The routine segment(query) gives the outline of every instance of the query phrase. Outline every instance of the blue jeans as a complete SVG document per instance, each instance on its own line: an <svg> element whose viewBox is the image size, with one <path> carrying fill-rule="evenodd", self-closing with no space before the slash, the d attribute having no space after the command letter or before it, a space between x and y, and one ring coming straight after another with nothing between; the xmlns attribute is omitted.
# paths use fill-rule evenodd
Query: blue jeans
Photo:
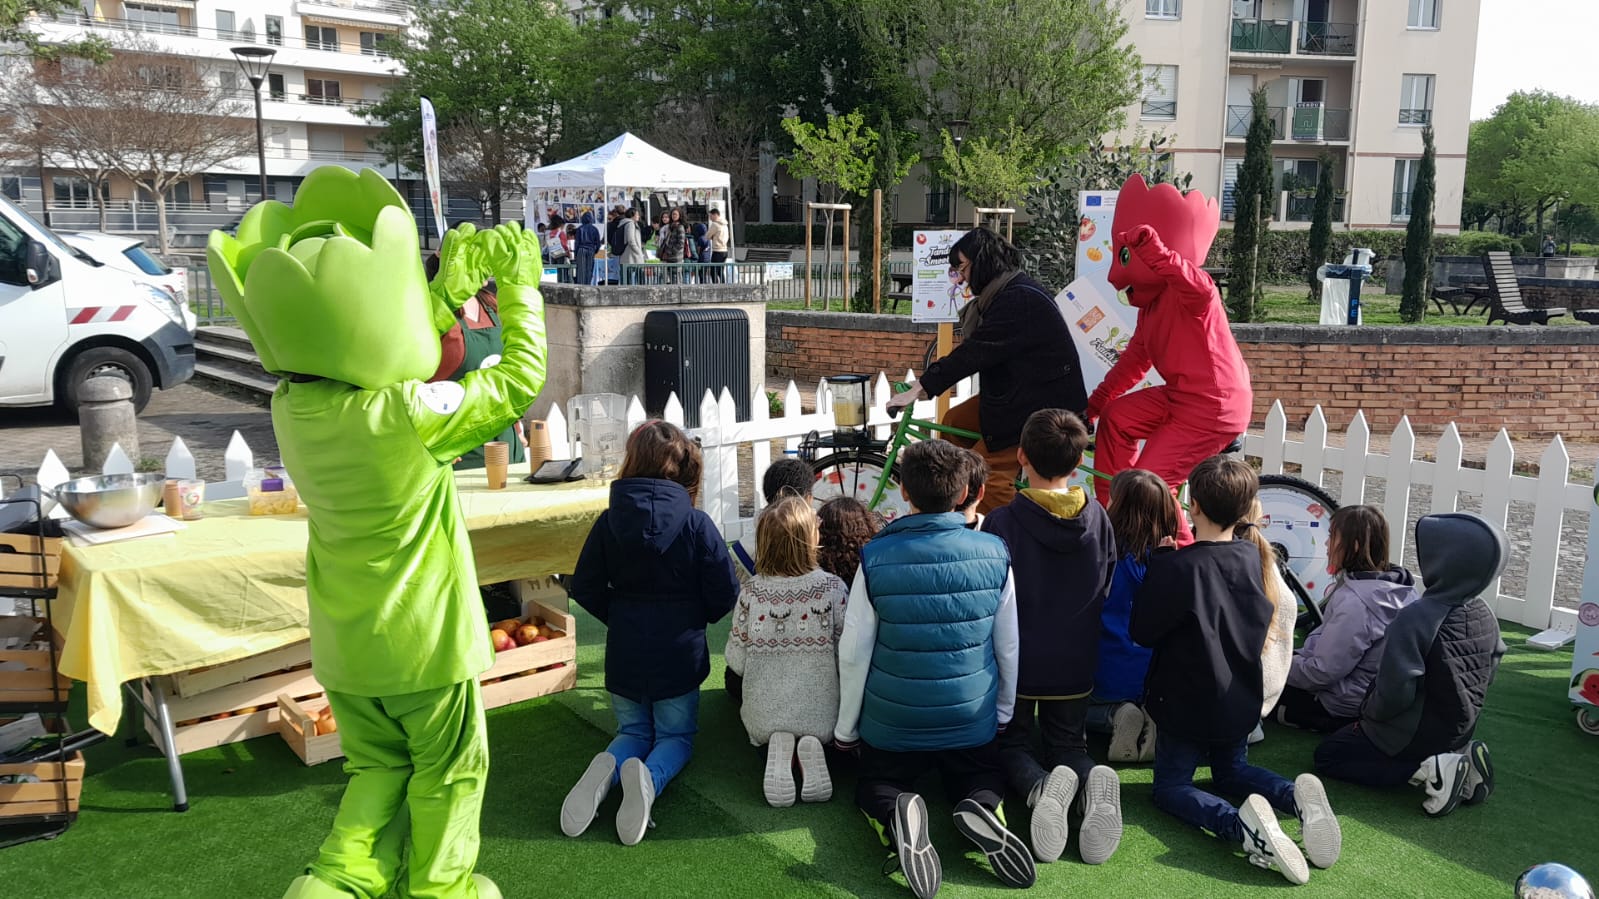
<svg viewBox="0 0 1599 899"><path fill-rule="evenodd" d="M679 696L646 704L638 703L616 694L610 694L611 705L618 722L618 733L606 750L615 758L619 777L621 765L630 758L642 758L652 777L655 790L658 796L688 762L697 728L697 717L700 695L697 689Z"/></svg>
<svg viewBox="0 0 1599 899"><path fill-rule="evenodd" d="M1212 775L1212 786L1217 792L1242 797L1257 793L1265 797L1276 810L1286 815L1297 815L1293 784L1275 773L1248 763L1246 740L1242 738L1233 743L1208 744L1188 741L1159 728L1156 738L1153 799L1157 808L1230 842L1238 842L1242 836L1237 807L1218 796L1200 789L1192 783L1195 770L1208 762Z"/></svg>

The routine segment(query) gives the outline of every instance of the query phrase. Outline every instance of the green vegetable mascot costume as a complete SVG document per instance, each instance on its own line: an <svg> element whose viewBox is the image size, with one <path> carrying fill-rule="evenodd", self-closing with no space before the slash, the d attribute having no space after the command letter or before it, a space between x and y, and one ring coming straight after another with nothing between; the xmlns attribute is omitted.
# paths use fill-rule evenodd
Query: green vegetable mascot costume
<svg viewBox="0 0 1599 899"><path fill-rule="evenodd" d="M488 765L485 722L477 676L493 662L470 543L459 509L451 462L496 436L532 404L544 382L546 354L537 239L514 224L479 232L463 225L444 238L441 270L430 287L424 275L416 223L399 194L375 171L323 167L307 176L291 207L269 200L249 210L234 237L213 231L207 248L210 273L268 369L283 378L272 399L273 420L282 458L309 509L307 587L314 672L329 694L351 777L331 830L315 861L285 897L380 897L393 888L402 896L500 899L493 882L472 872L479 849L479 819ZM440 334L454 323L453 312L490 274L498 280L505 339L501 362L455 382L423 383L440 364Z"/></svg>

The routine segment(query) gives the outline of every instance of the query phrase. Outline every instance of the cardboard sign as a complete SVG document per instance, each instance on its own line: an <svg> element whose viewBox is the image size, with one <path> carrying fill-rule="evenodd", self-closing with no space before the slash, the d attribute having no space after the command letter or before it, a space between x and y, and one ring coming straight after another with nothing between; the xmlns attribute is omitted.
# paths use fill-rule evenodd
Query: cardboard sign
<svg viewBox="0 0 1599 899"><path fill-rule="evenodd" d="M959 230L915 231L913 245L912 322L958 322L960 310L973 297L968 285L955 283L950 273L950 248L967 232Z"/></svg>
<svg viewBox="0 0 1599 899"><path fill-rule="evenodd" d="M1116 297L1116 291L1110 286L1107 277L1114 254L1112 228L1118 191L1079 191L1079 229L1075 255L1076 263L1075 274L1077 279L1091 280L1103 287L1106 296Z"/></svg>
<svg viewBox="0 0 1599 899"><path fill-rule="evenodd" d="M1055 298L1056 305L1066 322L1076 345L1086 388L1090 393L1099 385L1131 341L1136 320L1132 308L1121 303L1107 283L1100 279L1079 277ZM1165 383L1158 373L1152 368L1131 390Z"/></svg>

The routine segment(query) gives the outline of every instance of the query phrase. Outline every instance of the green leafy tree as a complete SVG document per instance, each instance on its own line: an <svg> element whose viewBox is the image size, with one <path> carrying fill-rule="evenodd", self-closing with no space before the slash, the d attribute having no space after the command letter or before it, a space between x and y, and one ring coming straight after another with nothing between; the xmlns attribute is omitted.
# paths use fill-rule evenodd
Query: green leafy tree
<svg viewBox="0 0 1599 899"><path fill-rule="evenodd" d="M794 151L782 162L795 179L815 178L826 191L824 203L839 204L849 197L868 194L873 183L880 140L876 131L865 125L862 113L854 111L842 115L830 114L822 126L796 119L785 119L782 125L794 144ZM835 211L830 209L824 212L826 241L824 263L824 309L828 306L831 295L831 256Z"/></svg>
<svg viewBox="0 0 1599 899"><path fill-rule="evenodd" d="M1489 118L1472 124L1469 142L1465 188L1465 206L1468 219L1482 223L1497 217L1500 231L1510 234L1544 233L1546 216L1557 207L1569 204L1599 205L1599 107L1543 91L1513 93Z"/></svg>
<svg viewBox="0 0 1599 899"><path fill-rule="evenodd" d="M1309 288L1309 298L1312 303L1319 300L1320 286L1316 273L1320 266L1329 261L1332 233L1332 215L1336 189L1333 174L1334 161L1330 154L1324 153L1321 157L1305 263Z"/></svg>
<svg viewBox="0 0 1599 899"><path fill-rule="evenodd" d="M893 284L890 274L893 229L895 222L894 211L899 188L909 171L920 159L915 152L907 154L902 151L900 133L886 109L879 111L877 133L878 139L869 189L883 191L882 217L880 236L880 266L875 275L875 283L884 295L891 290ZM862 277L851 303L851 310L857 312L872 312L874 279ZM863 197L862 201L856 204L856 215L862 223L863 244L861 272L867 272L867 251L865 244L871 207L869 198Z"/></svg>
<svg viewBox="0 0 1599 899"><path fill-rule="evenodd" d="M1423 131L1424 150L1410 198L1410 210L1403 255L1405 268L1400 308L1401 319L1406 322L1419 322L1424 318L1429 294L1428 286L1431 276L1436 167L1433 128L1429 125Z"/></svg>
<svg viewBox="0 0 1599 899"><path fill-rule="evenodd" d="M1192 174L1176 175L1169 137L1160 133L1146 137L1141 133L1126 146L1110 147L1096 144L1083 154L1045 166L1026 194L1024 205L1030 216L1028 236L1023 248L1031 272L1044 283L1063 288L1075 278L1075 255L1080 223L1078 193L1085 190L1117 190L1132 174L1142 174L1149 184L1172 183L1185 192L1192 183Z"/></svg>
<svg viewBox="0 0 1599 899"><path fill-rule="evenodd" d="M493 222L500 222L504 202L524 194L526 169L541 161L558 136L566 71L561 61L571 34L570 20L547 5L516 0L440 0L416 6L417 25L406 39L388 51L403 69L399 80L382 101L364 111L369 118L386 126L378 144L391 162L402 161L420 171L422 151L419 99L425 95L433 102L439 121L441 169L456 183L487 197Z"/></svg>
<svg viewBox="0 0 1599 899"><path fill-rule="evenodd" d="M1245 153L1234 191L1234 237L1231 255L1228 297L1229 313L1233 321L1246 322L1257 320L1262 292L1256 280L1256 258L1260 242L1264 236L1272 207L1273 180L1271 162L1272 128L1266 90L1262 87L1252 93L1252 121L1246 137Z"/></svg>
<svg viewBox="0 0 1599 899"><path fill-rule="evenodd" d="M1006 207L1019 201L1036 178L1041 159L1035 140L1012 123L996 139L980 136L964 142L957 148L948 130L941 130L943 150L942 160L948 175L978 207Z"/></svg>
<svg viewBox="0 0 1599 899"><path fill-rule="evenodd" d="M74 16L80 13L80 5L67 0L0 0L0 58L30 57L45 60L58 60L64 57L77 57L103 63L111 58L111 44L102 38L92 37L74 42L47 44L42 41L38 32L30 27L30 19L61 15Z"/></svg>

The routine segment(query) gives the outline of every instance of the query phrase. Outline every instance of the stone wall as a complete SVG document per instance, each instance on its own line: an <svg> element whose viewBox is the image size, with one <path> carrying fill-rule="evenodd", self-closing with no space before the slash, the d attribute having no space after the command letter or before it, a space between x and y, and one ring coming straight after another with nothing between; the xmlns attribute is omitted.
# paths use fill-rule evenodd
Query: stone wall
<svg viewBox="0 0 1599 899"><path fill-rule="evenodd" d="M1291 422L1299 423L1320 404L1334 433L1342 431L1359 409L1377 433L1390 430L1406 415L1419 433L1436 433L1453 420L1465 436L1490 436L1502 427L1519 437L1562 435L1571 440L1599 440L1599 329L1585 326L1464 328L1238 325L1232 328L1253 374L1256 397L1254 424L1262 424L1273 400L1281 400ZM919 369L933 326L913 326L905 317L771 311L767 317L767 385L770 389L792 378L803 385L833 372L902 373L907 367Z"/></svg>

